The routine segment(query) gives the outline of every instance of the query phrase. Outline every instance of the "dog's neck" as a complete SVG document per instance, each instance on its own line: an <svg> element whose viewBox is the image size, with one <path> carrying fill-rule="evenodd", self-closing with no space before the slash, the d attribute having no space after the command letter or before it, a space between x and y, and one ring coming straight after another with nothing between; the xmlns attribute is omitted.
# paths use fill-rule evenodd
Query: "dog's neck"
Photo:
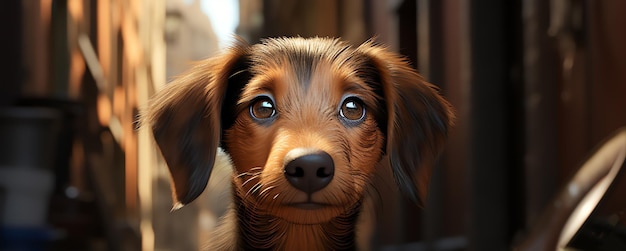
<svg viewBox="0 0 626 251"><path fill-rule="evenodd" d="M241 250L356 250L355 237L355 229L360 207L360 203L350 210L343 214L325 223L317 224L298 224L289 222L285 220L265 213L257 209L248 207L237 193L235 193L234 207L237 217L237 227L239 234L238 245Z"/></svg>

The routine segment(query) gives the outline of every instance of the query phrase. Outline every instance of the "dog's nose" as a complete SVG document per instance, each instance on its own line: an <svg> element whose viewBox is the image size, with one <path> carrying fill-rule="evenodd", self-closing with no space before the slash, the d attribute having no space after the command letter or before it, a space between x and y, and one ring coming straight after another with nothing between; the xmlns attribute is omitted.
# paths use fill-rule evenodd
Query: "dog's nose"
<svg viewBox="0 0 626 251"><path fill-rule="evenodd" d="M286 178L290 184L299 190L310 194L320 190L328 185L334 177L334 163L331 156L325 152L316 152L297 157L285 165L284 172Z"/></svg>

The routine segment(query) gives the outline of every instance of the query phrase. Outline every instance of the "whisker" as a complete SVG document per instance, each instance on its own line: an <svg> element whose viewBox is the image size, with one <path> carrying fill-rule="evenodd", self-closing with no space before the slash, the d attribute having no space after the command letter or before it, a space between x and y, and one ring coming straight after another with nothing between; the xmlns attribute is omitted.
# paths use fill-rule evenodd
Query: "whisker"
<svg viewBox="0 0 626 251"><path fill-rule="evenodd" d="M262 185L259 183L254 184L251 188L251 189L248 190L244 196L244 198L248 197L250 194L256 192L256 190L258 190Z"/></svg>
<svg viewBox="0 0 626 251"><path fill-rule="evenodd" d="M254 185L250 190L251 193L256 193L263 187L261 183L257 183L256 185L255 183L255 187Z"/></svg>
<svg viewBox="0 0 626 251"><path fill-rule="evenodd" d="M260 175L257 175L253 176L249 178L241 184L243 185L241 186L244 186L249 182L254 179L259 178L260 178Z"/></svg>
<svg viewBox="0 0 626 251"><path fill-rule="evenodd" d="M253 167L255 168L251 168L248 172L244 172L237 175L236 177L239 178L248 175L257 175L261 173L262 169L262 167ZM255 170L259 170L260 171L252 172Z"/></svg>
<svg viewBox="0 0 626 251"><path fill-rule="evenodd" d="M270 186L262 190L259 194L260 195L262 195L268 191L276 187L277 186Z"/></svg>
<svg viewBox="0 0 626 251"><path fill-rule="evenodd" d="M262 171L263 167L261 166L257 166L259 167L254 167L249 169L248 171L249 173L252 172L258 173L258 172Z"/></svg>

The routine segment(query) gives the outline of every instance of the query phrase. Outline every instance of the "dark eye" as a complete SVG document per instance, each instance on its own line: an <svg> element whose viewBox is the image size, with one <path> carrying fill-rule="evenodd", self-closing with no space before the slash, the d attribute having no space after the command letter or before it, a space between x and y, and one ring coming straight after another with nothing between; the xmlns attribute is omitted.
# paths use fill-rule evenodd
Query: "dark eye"
<svg viewBox="0 0 626 251"><path fill-rule="evenodd" d="M254 100L251 106L250 107L250 113L253 118L259 119L261 120L270 118L274 116L275 116L276 112L273 100L266 96L262 96Z"/></svg>
<svg viewBox="0 0 626 251"><path fill-rule="evenodd" d="M350 98L346 98L341 106L339 113L341 117L351 122L358 122L358 121L363 119L365 115L365 108L362 101L359 99L355 97L348 97Z"/></svg>

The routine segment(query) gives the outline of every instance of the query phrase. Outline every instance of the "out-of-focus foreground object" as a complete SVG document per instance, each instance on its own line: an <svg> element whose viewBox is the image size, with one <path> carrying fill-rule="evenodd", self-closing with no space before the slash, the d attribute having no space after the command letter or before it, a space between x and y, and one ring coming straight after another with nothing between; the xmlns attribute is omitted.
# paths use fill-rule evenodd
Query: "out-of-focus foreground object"
<svg viewBox="0 0 626 251"><path fill-rule="evenodd" d="M527 238L516 250L598 250L602 251L615 250L626 250L626 128L622 128L612 137L606 141L590 156L556 198L549 206L529 234Z"/></svg>

